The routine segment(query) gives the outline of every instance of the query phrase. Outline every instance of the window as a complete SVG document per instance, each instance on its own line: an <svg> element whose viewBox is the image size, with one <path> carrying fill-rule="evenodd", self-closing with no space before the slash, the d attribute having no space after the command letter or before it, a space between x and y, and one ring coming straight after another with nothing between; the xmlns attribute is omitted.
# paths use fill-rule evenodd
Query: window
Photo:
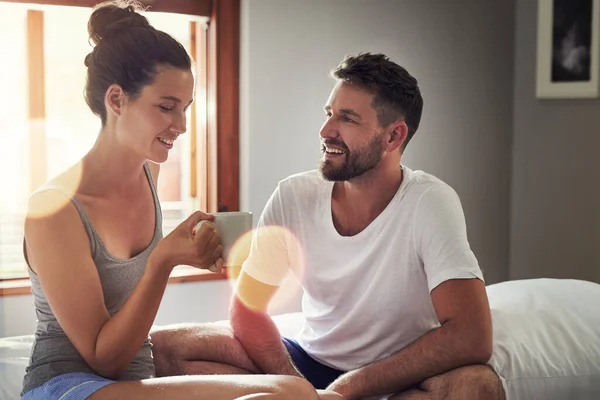
<svg viewBox="0 0 600 400"><path fill-rule="evenodd" d="M93 145L100 127L99 119L90 112L83 98L85 79L84 56L92 50L87 43L87 24L90 8L66 6L70 1L35 1L39 3L63 4L62 6L52 5L14 4L0 1L0 45L11 58L0 63L0 85L8 95L0 99L0 136L6 145L0 147L0 280L26 276L22 250L22 230L24 206L31 191L81 158ZM227 0L212 4L207 1L187 1L163 2L154 0L154 9L176 12L190 12L207 15L203 16L146 11L146 16L154 26L171 34L181 42L202 69L197 76L196 107L190 109L188 117L188 134L183 135L172 150L168 161L162 165L158 189L164 216L163 230L165 235L196 208L215 211L219 208L233 210L238 208L238 177L237 164L226 161L238 157L237 148L231 149L232 138L237 143L237 114L232 120L230 112L225 119L218 111L225 102L229 102L229 111L238 109L237 86L239 39L239 0ZM218 81L228 77L226 93L218 96L225 84ZM226 48L220 43L232 35L234 46L228 40ZM223 24L217 24L219 13L225 16ZM220 138L217 133L226 129L228 133ZM218 143L228 141L227 150ZM94 1L79 1L91 5ZM210 20L212 25L205 31Z"/></svg>
<svg viewBox="0 0 600 400"><path fill-rule="evenodd" d="M4 145L0 146L0 211L0 270L3 275L9 277L20 276L23 272L23 261L19 251L21 247L20 240L22 233L21 219L18 213L22 200L27 194L29 188L27 178L29 171L28 154L27 97L21 94L26 93L27 81L27 71L24 67L24 62L18 62L26 59L26 11L21 5L5 4L0 4L0 46L15 62L4 60L0 64L0 85L6 95L0 96L0 139Z"/></svg>

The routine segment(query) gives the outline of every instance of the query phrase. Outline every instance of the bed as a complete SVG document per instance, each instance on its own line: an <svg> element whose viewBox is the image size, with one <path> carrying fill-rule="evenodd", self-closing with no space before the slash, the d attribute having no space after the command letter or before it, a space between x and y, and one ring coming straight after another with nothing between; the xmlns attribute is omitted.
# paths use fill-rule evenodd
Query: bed
<svg viewBox="0 0 600 400"><path fill-rule="evenodd" d="M33 335L20 336L0 338L0 400L10 400L19 399L19 395L22 387L22 383L33 341ZM301 313L291 313L289 314L278 315L273 317L282 334L289 337L294 335L300 331L303 321ZM227 324L225 320L218 323Z"/></svg>
<svg viewBox="0 0 600 400"><path fill-rule="evenodd" d="M489 363L499 376L505 390L507 400L560 400L564 399L593 400L600 399L600 285L586 281L558 279L532 279L505 282L487 286L494 327L494 354ZM0 338L0 400L19 399L22 380L32 343L32 335L16 337ZM301 313L293 313L273 317L283 336L293 336L301 329L303 322Z"/></svg>

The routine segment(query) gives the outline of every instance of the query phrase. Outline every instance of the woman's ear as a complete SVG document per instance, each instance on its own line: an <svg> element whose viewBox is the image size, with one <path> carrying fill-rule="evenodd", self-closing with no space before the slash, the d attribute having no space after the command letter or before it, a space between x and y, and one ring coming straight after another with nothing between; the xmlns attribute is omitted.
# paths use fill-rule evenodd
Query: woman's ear
<svg viewBox="0 0 600 400"><path fill-rule="evenodd" d="M122 111L126 96L121 86L116 84L113 84L107 89L105 97L105 105L107 113L111 113L116 116L120 116Z"/></svg>
<svg viewBox="0 0 600 400"><path fill-rule="evenodd" d="M406 124L402 119L392 123L387 129L389 133L388 140L386 144L386 152L390 153L395 151L402 146L406 139L408 134L408 128Z"/></svg>

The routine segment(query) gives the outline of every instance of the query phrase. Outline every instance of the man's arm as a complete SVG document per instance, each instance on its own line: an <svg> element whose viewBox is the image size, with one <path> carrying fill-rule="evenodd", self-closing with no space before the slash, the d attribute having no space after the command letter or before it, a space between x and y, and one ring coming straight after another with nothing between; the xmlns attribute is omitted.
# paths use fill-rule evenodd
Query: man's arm
<svg viewBox="0 0 600 400"><path fill-rule="evenodd" d="M428 378L465 365L486 363L492 355L492 330L491 315L484 283L478 279L458 279L444 282L430 292L433 304L441 326L432 330L396 354L361 368L346 373L333 382L328 388L341 394L349 400L400 392Z"/></svg>
<svg viewBox="0 0 600 400"><path fill-rule="evenodd" d="M284 279L290 271L290 264L287 243L290 235L285 227L284 200L280 183L267 202L253 235L249 253L237 282L230 313L230 321L234 334L241 343L249 357L263 373L302 376L293 365L277 328L267 312L268 305Z"/></svg>
<svg viewBox="0 0 600 400"><path fill-rule="evenodd" d="M260 370L266 374L292 375L302 377L299 371L295 368L285 347L278 329L266 311L269 303L279 287L260 282L242 271L239 278L233 300L230 316L231 325L235 336L241 343L249 357Z"/></svg>

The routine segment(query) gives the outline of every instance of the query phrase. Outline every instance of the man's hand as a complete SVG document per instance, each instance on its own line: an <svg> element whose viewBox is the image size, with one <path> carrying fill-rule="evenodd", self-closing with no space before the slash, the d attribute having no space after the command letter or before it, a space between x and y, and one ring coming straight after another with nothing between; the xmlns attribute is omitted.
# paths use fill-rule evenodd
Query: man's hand
<svg viewBox="0 0 600 400"><path fill-rule="evenodd" d="M360 399L400 392L426 379L446 372L452 369L467 365L486 363L490 358L492 343L492 334L491 317L484 284L478 279L458 279L444 282L434 289L431 294L433 304L441 326L428 332L409 346L388 357L342 375L327 388L343 395L345 399Z"/></svg>

